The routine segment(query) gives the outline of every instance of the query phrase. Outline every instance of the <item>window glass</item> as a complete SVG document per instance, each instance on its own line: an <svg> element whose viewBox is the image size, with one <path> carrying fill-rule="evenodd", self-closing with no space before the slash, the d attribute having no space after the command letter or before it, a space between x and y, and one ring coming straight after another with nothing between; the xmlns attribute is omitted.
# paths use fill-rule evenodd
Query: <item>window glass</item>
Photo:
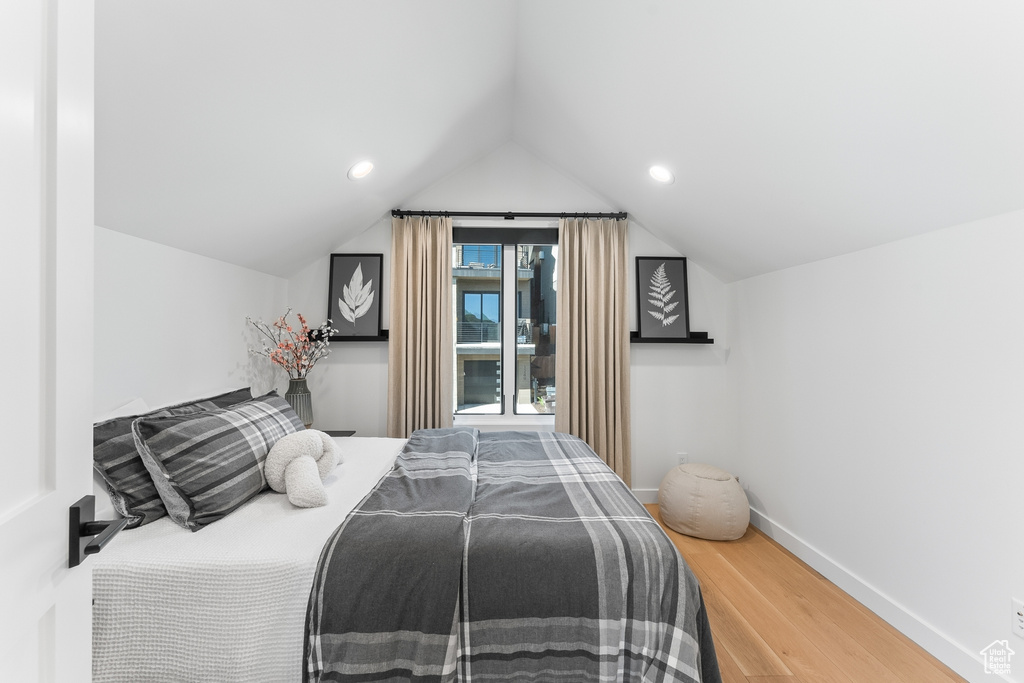
<svg viewBox="0 0 1024 683"><path fill-rule="evenodd" d="M453 249L453 280L455 311L455 379L456 412L474 414L502 414L501 358L502 354L501 315L501 245L469 244L454 244Z"/></svg>
<svg viewBox="0 0 1024 683"><path fill-rule="evenodd" d="M500 257L501 245L461 245L461 252L460 259L456 262L460 265L470 267L476 266L489 267L500 266Z"/></svg>
<svg viewBox="0 0 1024 683"><path fill-rule="evenodd" d="M553 414L557 400L555 385L555 368L557 272L557 244L479 244L457 243L453 245L453 278L455 318L455 412L461 414L504 414L507 403L514 414Z"/></svg>
<svg viewBox="0 0 1024 683"><path fill-rule="evenodd" d="M457 343L486 342L500 342L500 292L490 292L462 291L462 305L456 331ZM463 286L469 286L469 279L462 279Z"/></svg>
<svg viewBox="0 0 1024 683"><path fill-rule="evenodd" d="M557 397L555 386L555 352L557 321L556 310L557 282L557 245L518 245L516 286L518 317L516 323L517 366L515 384L515 410L516 414L533 413L554 413Z"/></svg>

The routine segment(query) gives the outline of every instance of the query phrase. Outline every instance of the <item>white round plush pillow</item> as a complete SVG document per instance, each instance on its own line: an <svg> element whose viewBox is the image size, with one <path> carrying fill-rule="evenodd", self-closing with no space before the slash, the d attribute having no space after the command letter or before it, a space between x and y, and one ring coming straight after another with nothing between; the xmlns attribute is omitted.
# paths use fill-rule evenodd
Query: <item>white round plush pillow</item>
<svg viewBox="0 0 1024 683"><path fill-rule="evenodd" d="M287 493L290 502L298 507L316 507L326 505L327 495L322 481L340 462L339 451L332 437L321 431L308 429L284 436L274 444L267 456L264 465L264 473L270 487L277 492Z"/></svg>
<svg viewBox="0 0 1024 683"><path fill-rule="evenodd" d="M659 489L659 507L662 519L666 526L683 534L711 540L732 540L740 538L745 532L749 523L750 513L749 504L741 485L733 475L709 464L691 463L675 467L664 478Z"/></svg>

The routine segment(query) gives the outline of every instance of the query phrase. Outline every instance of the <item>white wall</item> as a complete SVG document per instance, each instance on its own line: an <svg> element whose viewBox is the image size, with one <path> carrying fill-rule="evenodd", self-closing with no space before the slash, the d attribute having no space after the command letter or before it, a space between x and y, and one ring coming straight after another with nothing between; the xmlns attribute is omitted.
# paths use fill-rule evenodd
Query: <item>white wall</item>
<svg viewBox="0 0 1024 683"><path fill-rule="evenodd" d="M726 368L729 351L727 291L723 284L694 261L687 259L687 273L691 331L707 331L716 342L712 345L668 344L631 344L631 367L633 490L643 502L657 502L657 488L665 474L679 463L678 453L685 453L688 462L707 462L729 470L736 448L735 409ZM629 293L631 329L636 329L635 257L680 255L641 226L630 224Z"/></svg>
<svg viewBox="0 0 1024 683"><path fill-rule="evenodd" d="M693 458L715 462L731 453L735 432L722 346L647 345L635 345L631 352L632 365L634 488L645 498L652 499L663 475L676 464L675 453L684 449ZM510 142L475 163L451 175L401 204L401 208L496 211L608 211L619 210L515 144ZM316 427L356 429L361 436L384 436L386 428L387 344L378 342L332 343L332 355L313 370L308 381L313 395ZM709 331L715 337L726 334L726 287L696 264L690 263L689 275L692 329ZM327 254L288 280L289 304L318 321L326 315L329 259ZM386 217L354 239L338 246L336 252L383 252L385 280L390 278L391 217ZM634 255L680 255L640 225L630 223L630 284ZM384 328L390 318L385 293ZM631 283L629 302L635 300Z"/></svg>
<svg viewBox="0 0 1024 683"><path fill-rule="evenodd" d="M359 436L386 436L386 413L388 346L386 342L335 342L330 345L330 355L319 362L307 376L307 384L311 392L314 416L313 428L321 429L355 429ZM288 302L295 310L304 314L312 322L319 323L326 319L328 310L327 293L329 278L330 255L326 254L288 280ZM389 307L387 283L390 277L390 218L379 222L353 239L338 247L335 252L360 253L381 253L384 257L383 267L384 291L377 290L381 296L382 329L388 329Z"/></svg>
<svg viewBox="0 0 1024 683"><path fill-rule="evenodd" d="M1024 653L1024 641L1010 634L1010 596L1024 597L1024 549L1020 509L1024 478L1024 354L1020 345L1024 335L1024 215L1021 211L738 282L729 287L735 308L730 366L738 399L739 450L732 468L747 485L758 522L820 571L971 680L986 680L978 652L994 640L1009 638L1011 648ZM1023 663L1014 679L1024 682Z"/></svg>
<svg viewBox="0 0 1024 683"><path fill-rule="evenodd" d="M153 408L225 389L251 385L254 379L261 389L272 389L265 376L254 377L251 370L254 365L247 352L247 340L251 337L244 316L274 319L285 311L286 280L102 228L95 228L94 416L99 416L139 396ZM288 382L282 372L276 385L283 391Z"/></svg>

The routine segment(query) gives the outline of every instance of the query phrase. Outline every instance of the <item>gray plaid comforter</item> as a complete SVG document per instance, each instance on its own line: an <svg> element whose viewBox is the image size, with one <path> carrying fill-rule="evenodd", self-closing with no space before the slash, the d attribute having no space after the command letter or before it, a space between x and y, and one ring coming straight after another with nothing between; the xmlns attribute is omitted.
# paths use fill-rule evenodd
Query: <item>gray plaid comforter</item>
<svg viewBox="0 0 1024 683"><path fill-rule="evenodd" d="M413 434L394 468L337 529L324 547L311 591L306 622L304 681L467 681L721 681L698 583L667 537L620 480L580 439L564 434L537 432L480 432L474 429L421 430Z"/></svg>

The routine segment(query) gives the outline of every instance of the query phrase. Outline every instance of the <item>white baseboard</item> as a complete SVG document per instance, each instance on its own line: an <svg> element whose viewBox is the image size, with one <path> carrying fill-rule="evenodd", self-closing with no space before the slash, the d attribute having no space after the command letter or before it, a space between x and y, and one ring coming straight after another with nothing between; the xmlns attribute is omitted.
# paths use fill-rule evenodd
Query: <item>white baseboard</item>
<svg viewBox="0 0 1024 683"><path fill-rule="evenodd" d="M980 653L974 654L891 598L761 512L751 507L751 523L847 593L967 680L973 683L980 683L999 679L1012 683L1020 681L1017 677L999 676L985 673Z"/></svg>
<svg viewBox="0 0 1024 683"><path fill-rule="evenodd" d="M658 489L632 489L632 491L635 496L640 502L645 504L654 503L658 503Z"/></svg>

